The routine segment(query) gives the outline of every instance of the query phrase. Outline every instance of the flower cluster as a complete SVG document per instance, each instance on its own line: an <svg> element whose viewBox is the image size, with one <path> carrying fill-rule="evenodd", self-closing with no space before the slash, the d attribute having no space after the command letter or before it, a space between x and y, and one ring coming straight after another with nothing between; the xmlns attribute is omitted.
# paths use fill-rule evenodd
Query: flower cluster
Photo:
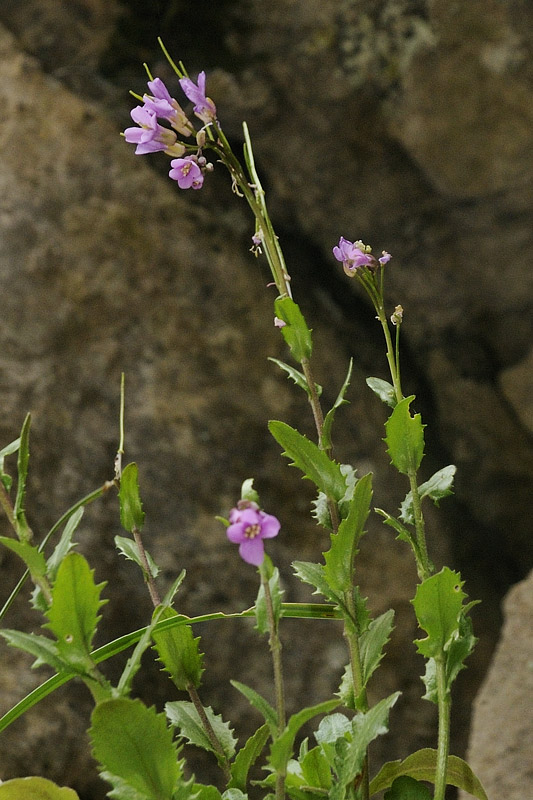
<svg viewBox="0 0 533 800"><path fill-rule="evenodd" d="M345 273L350 277L354 277L358 269L365 267L373 271L377 268L378 262L382 265L386 264L391 259L391 255L383 250L382 256L377 261L371 253L371 248L361 241L351 242L343 237L341 237L337 246L333 247L333 254L338 261L342 262Z"/></svg>
<svg viewBox="0 0 533 800"><path fill-rule="evenodd" d="M171 162L170 178L177 181L180 188L200 189L203 184L205 172L212 168L201 154L200 143L206 139L201 130L197 136L198 151L194 152L195 146L178 141L178 135L189 137L196 133L195 128L180 105L171 95L161 79L156 78L147 82L150 93L143 96L143 105L136 106L131 112L132 119L138 126L125 129L124 136L126 141L137 145L135 153L139 155L156 152L162 152L174 158ZM206 72L200 72L196 84L188 77L181 78L179 82L184 94L194 105L194 112L206 125L216 121L216 105L205 95ZM171 128L161 125L158 119L170 123Z"/></svg>
<svg viewBox="0 0 533 800"><path fill-rule="evenodd" d="M244 561L258 567L264 560L264 548L263 539L276 537L279 532L281 524L276 517L262 511L256 503L250 500L241 500L231 511L229 517L229 525L226 530L227 537L231 542L239 544L239 554Z"/></svg>

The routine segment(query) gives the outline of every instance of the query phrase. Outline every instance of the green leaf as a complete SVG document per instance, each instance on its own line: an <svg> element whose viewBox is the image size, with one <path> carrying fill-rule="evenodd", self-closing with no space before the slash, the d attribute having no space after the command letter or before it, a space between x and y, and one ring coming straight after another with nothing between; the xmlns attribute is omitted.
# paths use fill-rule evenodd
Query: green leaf
<svg viewBox="0 0 533 800"><path fill-rule="evenodd" d="M463 601L467 596L462 590L463 583L459 574L452 571L445 566L440 572L427 579L418 585L415 597L412 601L419 626L428 634L427 638L420 640L415 640L419 653L427 657L441 656L446 646L455 634L459 634L459 620L463 610Z"/></svg>
<svg viewBox="0 0 533 800"><path fill-rule="evenodd" d="M412 546L416 546L416 542L414 537L409 530L387 512L379 508L375 508L376 513L377 513L384 518L384 523L395 530L397 534L397 539L406 542Z"/></svg>
<svg viewBox="0 0 533 800"><path fill-rule="evenodd" d="M92 744L94 756L99 763L100 769L118 777L127 784L151 800L170 800L180 776L180 765L177 758L177 748L172 739L172 731L166 726L165 714L157 714L154 708L147 708L137 699L120 698L103 701L96 706L92 715L92 724L89 732Z"/></svg>
<svg viewBox="0 0 533 800"><path fill-rule="evenodd" d="M363 686L367 685L368 681L375 670L378 666L384 654L384 648L389 640L391 632L393 628L394 612L391 608L371 622L367 630L361 634L359 643L361 656L363 679Z"/></svg>
<svg viewBox="0 0 533 800"><path fill-rule="evenodd" d="M49 780L41 777L26 777L24 778L16 778L5 782L0 785L0 800L79 800L79 795L71 788L61 787Z"/></svg>
<svg viewBox="0 0 533 800"><path fill-rule="evenodd" d="M395 390L392 384L382 379L374 377L367 377L366 382L370 389L387 405L393 408L397 405L397 402Z"/></svg>
<svg viewBox="0 0 533 800"><path fill-rule="evenodd" d="M346 794L346 787L361 773L369 744L380 735L386 733L388 729L388 720L390 709L398 699L400 693L397 692L384 699L371 708L368 712L357 714L351 722L351 731L349 736L342 736L335 742L335 753L334 770L336 775L329 796L330 800L343 800Z"/></svg>
<svg viewBox="0 0 533 800"><path fill-rule="evenodd" d="M178 591L186 575L186 570L183 569L178 576L173 582L167 591L162 601L162 606L169 607L171 606Z"/></svg>
<svg viewBox="0 0 533 800"><path fill-rule="evenodd" d="M24 562L34 580L38 580L44 578L46 571L46 562L43 553L38 550L38 548L32 545L26 540L18 540L1 536L0 543L17 554Z"/></svg>
<svg viewBox="0 0 533 800"><path fill-rule="evenodd" d="M280 360L269 356L268 360L274 363L287 373L289 378L293 380L295 384L305 391L309 397L311 393L305 377L300 371ZM319 384L315 383L315 388L318 396L320 397L322 393L322 388Z"/></svg>
<svg viewBox="0 0 533 800"><path fill-rule="evenodd" d="M346 482L343 476L338 463L330 460L324 451L300 433L285 423L278 421L269 421L269 430L278 443L285 449L283 454L293 460L292 465L298 467L303 473L304 477L310 480L331 499L338 501L344 496L346 489Z"/></svg>
<svg viewBox="0 0 533 800"><path fill-rule="evenodd" d="M8 493L10 491L12 484L12 479L10 475L4 472L4 461L5 457L17 452L20 446L20 437L15 440L0 450L0 480Z"/></svg>
<svg viewBox="0 0 533 800"><path fill-rule="evenodd" d="M276 711L261 695L251 688L235 680L230 680L231 685L244 695L253 707L260 712L269 727L272 736L274 736L277 730L278 723Z"/></svg>
<svg viewBox="0 0 533 800"><path fill-rule="evenodd" d="M247 780L249 771L263 750L270 734L270 730L268 725L264 724L251 736L237 754L231 767L231 779L228 788L237 788L245 793L247 786Z"/></svg>
<svg viewBox="0 0 533 800"><path fill-rule="evenodd" d="M327 498L324 493L319 491L316 499L312 501L313 508L311 513L316 520L318 524L330 531L332 530L331 516Z"/></svg>
<svg viewBox="0 0 533 800"><path fill-rule="evenodd" d="M418 487L419 496L421 500L427 496L438 506L441 499L454 493L452 487L456 469L455 465L449 465L436 472L430 479ZM407 523L414 524L414 518L412 492L409 492L406 497L401 506L401 519Z"/></svg>
<svg viewBox="0 0 533 800"><path fill-rule="evenodd" d="M372 495L372 474L369 473L357 482L347 517L341 521L337 533L331 535L331 548L324 555L325 560L324 577L334 593L341 595L351 589L353 584L354 559L357 552L357 545L364 532L364 526L369 514Z"/></svg>
<svg viewBox="0 0 533 800"><path fill-rule="evenodd" d="M72 549L76 545L72 543L72 537L82 518L84 513L84 508L80 507L69 517L59 541L47 561L46 573L48 578L52 583L55 581L60 564Z"/></svg>
<svg viewBox="0 0 533 800"><path fill-rule="evenodd" d="M324 753L321 747L317 746L305 753L300 759L300 764L303 777L308 786L329 790L332 782L329 762Z"/></svg>
<svg viewBox="0 0 533 800"><path fill-rule="evenodd" d="M114 541L117 548L121 555L137 564L144 571L144 565L141 559L137 543L131 539L117 535L114 537ZM146 558L149 566L151 576L154 578L159 574L159 569L146 549L145 551Z"/></svg>
<svg viewBox="0 0 533 800"><path fill-rule="evenodd" d="M336 410L341 406L350 402L344 398L350 383L353 366L353 359L350 359L347 375L339 393L332 407L325 416L320 444L321 449L327 450L331 448L332 444L331 437L331 432L335 416Z"/></svg>
<svg viewBox="0 0 533 800"><path fill-rule="evenodd" d="M99 774L102 779L110 784L113 788L107 793L107 797L112 798L115 800L152 800L144 793L142 793L133 788L121 778L107 771L103 771Z"/></svg>
<svg viewBox="0 0 533 800"><path fill-rule="evenodd" d="M277 298L274 304L275 313L277 317L285 322L285 326L280 329L285 340L291 351L293 357L299 364L305 359L309 360L312 352L312 343L311 332L308 327L298 305L289 297Z"/></svg>
<svg viewBox="0 0 533 800"><path fill-rule="evenodd" d="M396 778L403 775L407 775L419 780L428 781L434 784L437 759L437 750L427 748L415 752L402 761L398 760L386 763L370 783L370 796L390 787ZM462 789L480 800L489 800L479 780L465 761L455 756L448 756L446 782L451 785Z"/></svg>
<svg viewBox="0 0 533 800"><path fill-rule="evenodd" d="M32 538L32 533L26 519L24 506L26 485L29 461L29 440L31 421L31 415L27 413L21 432L17 466L18 474L17 492L14 507L14 516L18 538L22 541L28 541Z"/></svg>
<svg viewBox="0 0 533 800"><path fill-rule="evenodd" d="M193 703L188 701L168 702L165 706L166 715L170 723L179 730L181 736L191 744L213 753L218 757L219 755L210 740L205 731L198 713ZM215 715L211 707L205 707L204 711L209 721L227 759L231 759L235 753L236 740L228 722L224 722L220 715Z"/></svg>
<svg viewBox="0 0 533 800"><path fill-rule="evenodd" d="M117 686L118 695L125 696L129 695L133 678L140 668L142 656L151 644L153 629L160 620L166 606L160 605L154 611L151 622L144 630L124 668Z"/></svg>
<svg viewBox="0 0 533 800"><path fill-rule="evenodd" d="M416 471L419 467L424 454L424 440L423 429L420 414L416 414L412 418L409 408L411 402L415 399L414 395L403 399L397 404L385 425L386 431L385 441L388 446L388 453L393 464L400 473L407 474L412 470Z"/></svg>
<svg viewBox="0 0 533 800"><path fill-rule="evenodd" d="M219 790L214 786L210 785L198 784L193 784L193 795L195 798L195 800L221 800L222 796Z"/></svg>
<svg viewBox="0 0 533 800"><path fill-rule="evenodd" d="M32 633L28 634L17 630L4 629L0 629L0 635L5 638L8 644L29 653L37 659L32 666L36 668L44 664L50 665L58 672L69 671L68 666L63 659L59 655L56 643L49 638L38 635Z"/></svg>
<svg viewBox="0 0 533 800"><path fill-rule="evenodd" d="M327 599L337 604L341 603L341 599L331 588L325 576L325 568L322 564L309 562L295 561L292 565L296 575L302 582L312 585L316 590L314 594L320 593Z"/></svg>
<svg viewBox="0 0 533 800"><path fill-rule="evenodd" d="M196 688L200 685L202 674L204 670L202 665L203 655L199 650L200 637L195 638L190 625L180 625L165 630L152 632L158 656L165 669L170 675L172 680L178 689L186 691L191 684ZM160 607L153 611L159 621L179 616L173 609Z"/></svg>
<svg viewBox="0 0 533 800"><path fill-rule="evenodd" d="M277 625L282 615L282 598L284 593L280 587L280 581L279 570L276 568L272 568L271 573L268 579L268 584L272 601L274 621ZM255 604L256 629L262 634L269 633L269 627L265 591L263 584L261 582ZM265 564L272 563L266 555L262 567L264 570Z"/></svg>
<svg viewBox="0 0 533 800"><path fill-rule="evenodd" d="M95 585L94 580L94 573L83 556L77 553L70 553L60 565L52 591L52 603L47 612L48 621L47 626L57 638L57 643L59 654L74 667L87 666L92 642L99 619L98 611L105 601L100 600L100 595L105 583Z"/></svg>
<svg viewBox="0 0 533 800"><path fill-rule="evenodd" d="M278 738L273 742L270 753L269 762L276 770L284 770L292 754L295 737L302 726L308 721L315 716L328 713L338 706L338 700L331 700L309 707L303 709L299 712L291 716L284 730Z"/></svg>
<svg viewBox="0 0 533 800"><path fill-rule="evenodd" d="M427 787L413 778L408 776L403 775L395 779L391 787L384 795L384 800L431 800L432 796Z"/></svg>
<svg viewBox="0 0 533 800"><path fill-rule="evenodd" d="M134 529L141 530L144 524L144 513L142 508L142 504L139 492L138 477L138 469L136 463L132 462L126 466L121 475L119 495L121 524L130 534Z"/></svg>

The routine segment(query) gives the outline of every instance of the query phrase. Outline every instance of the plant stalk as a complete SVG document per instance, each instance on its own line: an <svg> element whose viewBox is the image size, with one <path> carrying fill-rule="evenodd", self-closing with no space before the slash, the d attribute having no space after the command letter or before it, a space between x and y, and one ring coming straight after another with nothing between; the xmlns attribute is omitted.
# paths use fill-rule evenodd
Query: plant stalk
<svg viewBox="0 0 533 800"><path fill-rule="evenodd" d="M449 749L450 727L451 697L446 688L445 663L444 656L435 657L436 667L436 676L438 700L438 713L439 717L438 728L437 762L436 768L434 800L444 800L447 782L447 766Z"/></svg>

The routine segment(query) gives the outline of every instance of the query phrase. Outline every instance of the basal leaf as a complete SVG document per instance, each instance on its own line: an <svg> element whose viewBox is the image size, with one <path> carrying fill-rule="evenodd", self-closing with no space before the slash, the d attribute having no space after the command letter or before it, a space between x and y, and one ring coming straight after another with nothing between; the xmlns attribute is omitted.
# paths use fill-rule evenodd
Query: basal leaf
<svg viewBox="0 0 533 800"><path fill-rule="evenodd" d="M144 524L144 515L139 491L138 478L138 469L136 463L132 462L126 466L121 475L119 495L121 524L130 534L134 529L141 530Z"/></svg>
<svg viewBox="0 0 533 800"><path fill-rule="evenodd" d="M186 701L176 701L165 704L165 711L169 721L189 743L213 753L218 756L217 752L206 733L197 710L192 702ZM220 715L215 715L211 707L205 707L204 710L207 717L226 757L230 760L235 753L236 740L228 722L224 722Z"/></svg>
<svg viewBox="0 0 533 800"><path fill-rule="evenodd" d="M390 787L395 779L403 775L407 775L421 781L434 782L437 760L437 750L427 748L415 752L402 761L395 761L386 763L370 783L370 796ZM479 780L465 761L455 756L448 756L446 782L451 785L462 789L480 800L489 800Z"/></svg>
<svg viewBox="0 0 533 800"><path fill-rule="evenodd" d="M341 472L339 464L329 459L325 452L307 438L285 423L278 421L269 421L269 429L275 439L284 449L284 455L292 459L293 465L298 467L306 478L310 480L331 499L338 501L344 496L346 488L346 482Z"/></svg>
<svg viewBox="0 0 533 800"><path fill-rule="evenodd" d="M278 738L273 742L269 758L269 763L277 770L284 770L292 754L294 741L298 732L304 724L315 716L328 713L338 706L338 700L330 700L301 710L290 718L284 730Z"/></svg>
<svg viewBox="0 0 533 800"><path fill-rule="evenodd" d="M276 316L286 324L281 328L281 332L285 340L291 351L293 357L299 364L305 359L310 359L312 351L312 343L311 332L308 327L298 305L289 297L277 298L274 304L275 312Z"/></svg>
<svg viewBox="0 0 533 800"><path fill-rule="evenodd" d="M420 415L416 413L412 418L409 407L414 399L414 395L404 399L396 405L385 425L386 431L385 441L388 446L387 450L393 464L400 473L407 474L412 470L416 471L419 467L424 454L424 442L423 427Z"/></svg>
<svg viewBox="0 0 533 800"><path fill-rule="evenodd" d="M320 444L322 449L327 450L332 447L331 433L336 411L340 406L348 403L349 401L344 398L350 383L353 365L353 359L350 359L347 375L339 393L332 407L325 416Z"/></svg>
<svg viewBox="0 0 533 800"><path fill-rule="evenodd" d="M390 383L382 379L374 377L367 377L366 382L370 389L386 404L392 408L396 406L397 402L396 395L394 388Z"/></svg>
<svg viewBox="0 0 533 800"><path fill-rule="evenodd" d="M269 737L270 733L269 726L265 723L251 736L237 754L231 766L231 780L228 788L237 788L245 793L247 786L247 779L249 771L263 750Z"/></svg>
<svg viewBox="0 0 533 800"><path fill-rule="evenodd" d="M53 632L57 639L58 649L61 655L74 665L80 661L84 663L89 656L91 645L99 619L98 611L105 601L100 600L100 595L105 583L96 585L94 581L94 573L83 556L77 553L70 553L62 562L57 572L57 576L52 591L52 604L46 613L49 621L46 626Z"/></svg>
<svg viewBox="0 0 533 800"><path fill-rule="evenodd" d="M432 796L427 787L413 778L408 776L403 775L394 780L391 787L384 795L384 800L431 800Z"/></svg>
<svg viewBox="0 0 533 800"><path fill-rule="evenodd" d="M49 780L41 777L27 777L11 779L5 782L0 785L0 800L79 800L79 795L71 788L61 787Z"/></svg>
<svg viewBox="0 0 533 800"><path fill-rule="evenodd" d="M172 732L167 726L164 714L157 714L154 708L147 708L137 699L120 698L101 702L95 708L92 715L92 724L89 732L95 757L101 770L117 776L137 791L143 793L151 800L166 800L171 798L181 773L177 755L177 748L172 738Z"/></svg>
<svg viewBox="0 0 533 800"><path fill-rule="evenodd" d="M191 683L196 689L200 684L203 671L203 655L199 650L200 637L195 638L190 625L179 625L168 629L153 632L153 637L158 656L165 669L170 675L172 680L178 689L186 691ZM172 608L157 608L154 612L157 617L157 621L162 621L179 615Z"/></svg>
<svg viewBox="0 0 533 800"><path fill-rule="evenodd" d="M418 488L420 499L428 497L438 506L441 499L453 493L452 487L456 469L455 465L449 465L436 472L429 480L421 484ZM401 506L401 519L407 523L414 524L414 516L413 509L412 492L409 492L406 497Z"/></svg>

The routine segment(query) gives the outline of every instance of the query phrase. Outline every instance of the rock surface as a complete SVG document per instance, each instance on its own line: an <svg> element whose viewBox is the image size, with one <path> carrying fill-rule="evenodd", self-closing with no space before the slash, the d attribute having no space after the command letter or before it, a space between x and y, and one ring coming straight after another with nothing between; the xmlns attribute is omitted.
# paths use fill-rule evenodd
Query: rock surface
<svg viewBox="0 0 533 800"><path fill-rule="evenodd" d="M366 374L386 375L380 337L367 305L330 257L340 234L393 251L388 296L406 308L404 378L429 424L427 474L449 462L458 464L457 499L427 519L434 559L461 567L471 596L485 601L474 613L479 643L476 657L459 681L454 748L460 753L467 740L468 704L497 636L499 597L531 564L530 510L533 479L531 360L532 304L531 26L533 11L523 3L487 3L314 1L175 3L158 20L144 2L33 0L0 8L0 18L17 39L2 31L1 210L0 322L1 444L16 437L26 410L34 413L31 482L32 522L41 535L67 506L110 477L117 440L118 388L122 369L127 375L127 457L139 462L151 549L168 580L185 565L189 573L182 599L185 614L197 607L240 609L254 601L255 581L226 547L214 517L232 506L242 479L254 475L267 509L279 511L289 535L271 544L291 600L305 596L291 578L290 560L315 558L324 545L307 516L310 494L267 435L265 420L274 417L305 427L306 405L280 374L264 367L267 356L286 357L273 325L265 268L248 254L250 223L219 169L194 198L178 193L165 177L165 159L137 160L116 133L128 124L128 87L143 92L143 59L165 79L170 75L154 45L157 33L192 72L204 67L225 128L238 144L241 119L248 119L273 214L293 274L295 290L315 330L317 379L329 383L332 403L351 355L357 360L350 407L341 410L348 434L339 441L339 458L375 472L378 504L393 510L405 492L389 470L381 442L384 411L363 386ZM396 606L398 628L374 695L404 688L390 735L378 744L374 762L403 755L411 747L431 744L432 707L410 701L420 694L419 661L403 649L415 632L410 605L413 576L407 552L374 520L363 544L361 578L376 612ZM80 789L90 800L103 795L79 745L90 709L84 694L68 687L58 700L34 711L1 738L5 777L25 772L31 757L35 770ZM98 578L110 580L103 641L144 623L150 606L130 564L117 562L111 540L120 532L114 500L90 507L81 529L81 549L96 558ZM336 633L329 627L303 645L286 643L291 677L296 704L334 691L345 658ZM234 707L246 731L252 716L240 699L228 696L227 673L235 654L222 648L217 633L206 628L205 650L211 655L207 702ZM228 624L245 656L240 679L261 688L269 669L250 629ZM21 684L5 686L5 708L39 679L20 667ZM19 575L18 563L2 553L6 593ZM70 732L63 764L51 735L60 725ZM156 700L167 698L167 685L155 682ZM15 651L7 651L5 663L22 663ZM8 625L25 615L19 603Z"/></svg>

